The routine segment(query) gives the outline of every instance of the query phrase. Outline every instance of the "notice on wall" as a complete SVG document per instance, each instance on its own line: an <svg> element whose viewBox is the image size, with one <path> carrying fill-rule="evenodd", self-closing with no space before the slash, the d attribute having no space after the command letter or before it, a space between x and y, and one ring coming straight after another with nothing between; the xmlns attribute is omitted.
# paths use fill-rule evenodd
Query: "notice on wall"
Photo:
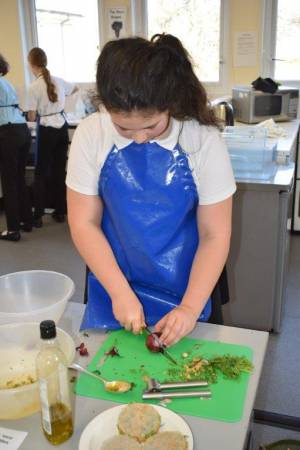
<svg viewBox="0 0 300 450"><path fill-rule="evenodd" d="M249 67L256 66L257 62L257 32L239 32L235 33L234 42L234 67Z"/></svg>
<svg viewBox="0 0 300 450"><path fill-rule="evenodd" d="M116 7L112 8L109 8L108 11L109 38L110 39L116 39L123 38L127 36L127 25L126 18L127 14L126 7Z"/></svg>
<svg viewBox="0 0 300 450"><path fill-rule="evenodd" d="M26 432L9 429L0 427L0 450L15 450L19 449L21 445L28 433Z"/></svg>

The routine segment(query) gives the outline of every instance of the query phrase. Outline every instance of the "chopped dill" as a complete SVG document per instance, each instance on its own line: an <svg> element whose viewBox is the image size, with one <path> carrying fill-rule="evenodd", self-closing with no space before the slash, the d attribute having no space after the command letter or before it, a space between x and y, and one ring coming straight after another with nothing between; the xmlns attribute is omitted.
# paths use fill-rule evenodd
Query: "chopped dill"
<svg viewBox="0 0 300 450"><path fill-rule="evenodd" d="M224 378L233 380L237 380L240 376L242 372L250 373L253 369L252 363L244 356L232 356L228 354L221 356L216 356L209 359L205 359L200 356L196 356L187 360L186 358L182 365L177 367L171 367L166 370L167 381L194 381L192 380L206 381L210 384L216 383L218 380L218 376L222 373Z"/></svg>

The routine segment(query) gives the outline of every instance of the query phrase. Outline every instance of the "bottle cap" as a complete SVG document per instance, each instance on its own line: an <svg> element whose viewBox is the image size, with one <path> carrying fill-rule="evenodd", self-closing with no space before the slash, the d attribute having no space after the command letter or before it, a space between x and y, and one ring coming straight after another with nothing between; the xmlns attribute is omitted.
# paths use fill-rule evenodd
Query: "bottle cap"
<svg viewBox="0 0 300 450"><path fill-rule="evenodd" d="M56 337L56 326L54 321L52 320L45 320L40 323L40 333L41 339L51 339Z"/></svg>

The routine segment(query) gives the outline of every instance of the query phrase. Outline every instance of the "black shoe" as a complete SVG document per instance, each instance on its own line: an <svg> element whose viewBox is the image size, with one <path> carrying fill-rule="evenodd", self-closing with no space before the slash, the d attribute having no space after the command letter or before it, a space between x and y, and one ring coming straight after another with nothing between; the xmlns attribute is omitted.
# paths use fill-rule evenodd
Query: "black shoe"
<svg viewBox="0 0 300 450"><path fill-rule="evenodd" d="M8 231L6 230L0 233L0 240L12 241L16 242L20 240L21 236L19 231Z"/></svg>
<svg viewBox="0 0 300 450"><path fill-rule="evenodd" d="M33 226L36 228L41 228L43 226L43 222L41 217L37 218L34 218L33 221Z"/></svg>
<svg viewBox="0 0 300 450"><path fill-rule="evenodd" d="M23 231L27 232L31 232L32 230L32 225L31 223L27 223L21 222L20 225L20 229Z"/></svg>
<svg viewBox="0 0 300 450"><path fill-rule="evenodd" d="M63 214L59 214L55 212L53 212L52 215L52 217L56 222L61 223L65 222L65 215Z"/></svg>

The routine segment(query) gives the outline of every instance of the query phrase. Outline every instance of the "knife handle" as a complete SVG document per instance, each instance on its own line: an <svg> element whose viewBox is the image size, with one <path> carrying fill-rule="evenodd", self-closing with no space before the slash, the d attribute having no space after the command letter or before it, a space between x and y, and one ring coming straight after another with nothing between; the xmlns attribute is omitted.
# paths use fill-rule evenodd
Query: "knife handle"
<svg viewBox="0 0 300 450"><path fill-rule="evenodd" d="M156 399L177 398L189 398L194 397L211 398L211 391L209 390L203 390L201 391L191 391L165 392L167 393L159 392L144 392L142 396L143 399Z"/></svg>

